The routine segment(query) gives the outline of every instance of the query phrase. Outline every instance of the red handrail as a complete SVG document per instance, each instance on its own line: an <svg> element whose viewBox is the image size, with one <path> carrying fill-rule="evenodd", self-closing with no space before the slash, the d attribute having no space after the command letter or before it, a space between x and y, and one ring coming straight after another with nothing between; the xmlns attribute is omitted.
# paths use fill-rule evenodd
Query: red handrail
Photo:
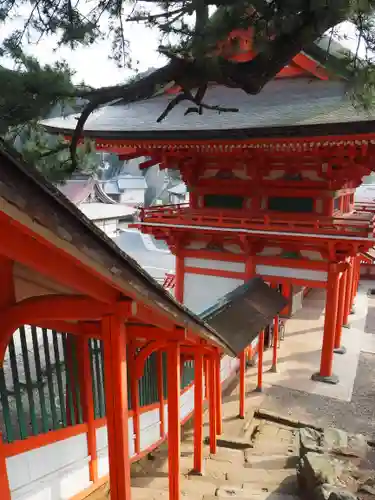
<svg viewBox="0 0 375 500"><path fill-rule="evenodd" d="M161 206L150 209L141 209L140 214L140 220L143 224L152 223L164 224L206 226L235 228L239 227L248 229L278 231L317 232L322 234L337 233L345 235L352 234L358 236L371 237L374 232L374 214L368 213L342 215L333 217L310 214L287 214L283 213L267 214L253 214L245 215L236 213L232 211L206 210L192 209L185 205L175 205Z"/></svg>

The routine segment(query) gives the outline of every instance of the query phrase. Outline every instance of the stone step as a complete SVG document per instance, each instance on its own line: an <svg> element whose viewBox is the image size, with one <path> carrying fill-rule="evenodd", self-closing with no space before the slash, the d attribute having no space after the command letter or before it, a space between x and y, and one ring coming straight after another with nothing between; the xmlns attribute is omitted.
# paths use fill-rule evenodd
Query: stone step
<svg viewBox="0 0 375 500"><path fill-rule="evenodd" d="M159 490L151 488L143 487L131 487L131 494L132 500L168 500L169 492L164 490Z"/></svg>
<svg viewBox="0 0 375 500"><path fill-rule="evenodd" d="M168 475L164 475L159 477L151 476L147 476L131 477L131 487L150 489L164 490L168 491L169 486Z"/></svg>
<svg viewBox="0 0 375 500"><path fill-rule="evenodd" d="M218 489L215 493L214 498L208 495L204 495L203 500L217 500L231 498L238 500L298 500L298 496L292 494L282 493L276 490L272 491L266 489L255 489L252 487L250 488L245 485L243 488L235 486L225 486Z"/></svg>
<svg viewBox="0 0 375 500"><path fill-rule="evenodd" d="M299 461L299 457L295 455L287 455L283 454L271 455L252 455L251 452L245 454L245 461L244 468L255 469L277 470L284 469L295 469Z"/></svg>
<svg viewBox="0 0 375 500"><path fill-rule="evenodd" d="M245 459L252 456L256 457L261 457L273 455L284 455L285 457L294 455L298 456L298 451L297 446L293 445L287 446L283 445L279 445L276 443L273 445L269 443L268 444L264 443L261 446L257 444L253 449L244 450L245 454Z"/></svg>
<svg viewBox="0 0 375 500"><path fill-rule="evenodd" d="M218 481L211 477L206 475L202 476L188 476L186 477L182 476L180 480L180 488L183 498L187 495L194 495L197 499L202 497L204 495L214 495L218 487L226 482L224 477L223 479ZM169 482L168 477L139 477L131 479L131 483L132 489L143 490L149 490L156 491L168 494L169 488Z"/></svg>
<svg viewBox="0 0 375 500"><path fill-rule="evenodd" d="M208 459L215 462L232 463L237 463L242 464L245 462L245 458L244 451L242 450L226 448L218 448L216 454L209 454Z"/></svg>
<svg viewBox="0 0 375 500"><path fill-rule="evenodd" d="M241 450L251 448L253 446L250 440L246 437L235 435L225 435L225 434L217 438L217 446L220 447ZM208 444L210 438L206 438L206 443Z"/></svg>
<svg viewBox="0 0 375 500"><path fill-rule="evenodd" d="M243 468L242 470L238 469L227 472L226 478L229 484L236 484L251 486L255 489L263 490L265 488L269 490L279 489L277 490L284 493L290 493L296 491L297 487L297 482L296 471L293 469L269 470L259 469L249 469Z"/></svg>
<svg viewBox="0 0 375 500"><path fill-rule="evenodd" d="M169 500L169 492L161 490L156 490L149 488L141 488L134 487L132 490L132 500ZM204 495L203 493L198 495L194 492L190 494L182 491L182 496L183 500L201 500ZM103 500L106 500L103 496Z"/></svg>

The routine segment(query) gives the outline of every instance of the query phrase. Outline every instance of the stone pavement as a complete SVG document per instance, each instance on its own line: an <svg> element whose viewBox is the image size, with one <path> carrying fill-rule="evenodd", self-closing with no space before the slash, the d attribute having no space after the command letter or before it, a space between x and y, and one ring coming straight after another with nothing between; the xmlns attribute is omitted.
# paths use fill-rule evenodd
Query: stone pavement
<svg viewBox="0 0 375 500"><path fill-rule="evenodd" d="M230 492L226 494L222 488L229 486L242 491L250 488L252 492L251 498L259 500L292 500L295 496L293 475L289 467L283 477L277 475L270 464L281 463L293 448L293 433L286 429L288 436L282 434L283 426L267 424L259 433L259 425L255 433L254 419L250 420L255 408L267 409L282 415L290 415L295 419L317 424L323 427L332 425L356 433L362 433L374 440L375 434L375 308L375 300L367 296L368 289L375 286L375 282L361 282L356 304L356 314L351 316L351 328L344 331L343 342L348 351L346 355L335 355L334 371L340 378L340 384L332 386L310 381L310 377L319 367L320 354L324 316L324 291L314 290L306 297L303 309L287 322L285 338L279 350L279 372L275 374L268 371L271 364L272 350L265 351L264 360L264 389L262 394L254 392L256 385L256 367L248 369L246 377L246 403L247 421L238 420L238 387L234 387L232 391L223 398L223 416L224 432L226 436L246 436L250 438L257 434L256 446L250 452L220 448L217 456L211 457L206 446L204 450L206 474L202 479L187 475L193 464L193 438L191 429L184 428L181 458L182 487L182 498L212 500L214 495L224 497L233 496ZM167 498L168 483L167 448L166 442L149 457L132 466L133 499L138 500ZM108 498L108 488L106 485L90 496L90 500L104 500ZM283 490L282 484L288 485L288 478L292 478L292 489ZM205 432L209 430L205 414ZM237 492L236 496L251 497Z"/></svg>
<svg viewBox="0 0 375 500"><path fill-rule="evenodd" d="M375 433L375 299L367 295L369 288L375 288L375 281L361 281L355 307L355 314L350 316L351 329L344 329L343 343L349 351L344 355L334 355L334 371L340 378L340 384L333 386L315 383L309 380L309 376L318 368L322 333L324 308L323 292L316 290L307 296L303 309L287 323L285 341L281 346L280 353L279 374L265 374L265 387L262 407L280 413L291 415L295 418L316 423L322 426L333 425L351 432L361 432L374 439ZM269 364L270 353L265 353Z"/></svg>
<svg viewBox="0 0 375 500"><path fill-rule="evenodd" d="M332 385L311 381L311 375L319 369L325 311L325 294L323 290L316 289L311 291L306 297L301 310L297 312L293 318L286 322L286 341L282 344L279 354L279 374L265 373L264 380L266 385L276 385L288 389L296 390L346 401L351 401L353 388L357 370L364 332L368 307L367 286L361 286L356 301L356 314L350 317L351 329L343 329L342 343L347 349L346 355L334 354L334 373L341 379L338 385ZM272 353L265 353L265 369L270 366Z"/></svg>

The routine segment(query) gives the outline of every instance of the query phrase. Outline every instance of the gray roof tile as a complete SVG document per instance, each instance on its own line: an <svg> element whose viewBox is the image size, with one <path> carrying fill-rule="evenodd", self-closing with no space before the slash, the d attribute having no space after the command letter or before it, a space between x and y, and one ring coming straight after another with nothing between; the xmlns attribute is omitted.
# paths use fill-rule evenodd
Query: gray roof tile
<svg viewBox="0 0 375 500"><path fill-rule="evenodd" d="M86 135L97 137L137 138L148 135L155 139L159 134L164 136L180 134L184 138L189 138L186 132L191 131L191 137L200 132L217 131L222 133L226 130L263 129L271 127L277 127L363 121L375 119L375 114L370 115L353 107L345 92L345 83L340 81L325 81L303 78L272 80L257 96L248 95L241 90L217 86L210 87L205 99L206 104L240 108L238 113L219 113L215 111L205 110L202 115L194 113L184 116L185 110L193 104L189 102L183 102L176 106L162 123L157 123L157 119L173 96L165 95L131 104L123 104L119 103L101 108L88 119L84 130ZM76 123L76 117L72 115L66 119L56 118L42 122L51 130L60 129L66 131L74 130Z"/></svg>

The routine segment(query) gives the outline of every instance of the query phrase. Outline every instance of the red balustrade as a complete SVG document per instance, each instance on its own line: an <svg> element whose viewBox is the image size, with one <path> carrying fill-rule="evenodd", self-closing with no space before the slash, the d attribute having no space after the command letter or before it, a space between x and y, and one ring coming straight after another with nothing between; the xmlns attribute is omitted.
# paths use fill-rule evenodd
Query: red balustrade
<svg viewBox="0 0 375 500"><path fill-rule="evenodd" d="M141 209L139 213L139 219L142 225L153 224L178 227L185 226L219 227L223 229L239 228L253 230L276 232L284 232L309 233L327 235L337 235L370 238L374 236L374 224L375 214L368 212L354 212L333 217L314 214L291 214L287 213L263 214L239 213L233 210L222 211L218 210L194 209L186 205L170 205Z"/></svg>

